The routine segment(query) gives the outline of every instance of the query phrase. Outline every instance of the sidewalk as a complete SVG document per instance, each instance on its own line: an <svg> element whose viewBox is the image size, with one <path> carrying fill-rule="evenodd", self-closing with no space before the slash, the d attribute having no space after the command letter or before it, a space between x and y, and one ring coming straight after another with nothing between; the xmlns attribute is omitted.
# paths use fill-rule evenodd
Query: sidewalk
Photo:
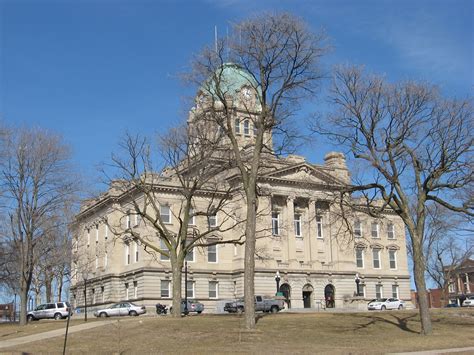
<svg viewBox="0 0 474 355"><path fill-rule="evenodd" d="M23 344L31 342L43 340L51 338L65 335L65 328L58 329L31 335L17 338L0 341L0 349L5 348L12 347ZM69 327L68 334L70 334L84 330L90 329L106 325L112 323L109 321L99 321L95 322L86 323Z"/></svg>
<svg viewBox="0 0 474 355"><path fill-rule="evenodd" d="M474 353L474 347L468 347L464 348L457 348L445 349L429 350L412 352L394 353L389 353L389 355L434 355L438 354L457 353L470 354Z"/></svg>

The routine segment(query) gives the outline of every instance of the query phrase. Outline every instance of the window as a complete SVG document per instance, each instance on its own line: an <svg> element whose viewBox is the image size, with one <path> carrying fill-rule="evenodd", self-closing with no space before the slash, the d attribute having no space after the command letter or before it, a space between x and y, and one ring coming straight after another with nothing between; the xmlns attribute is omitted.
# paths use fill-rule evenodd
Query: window
<svg viewBox="0 0 474 355"><path fill-rule="evenodd" d="M359 296L366 297L366 288L365 284L361 283L359 285Z"/></svg>
<svg viewBox="0 0 474 355"><path fill-rule="evenodd" d="M88 229L86 230L87 236L87 247L89 247L90 243L90 230Z"/></svg>
<svg viewBox="0 0 474 355"><path fill-rule="evenodd" d="M138 226L140 221L140 216L137 214L135 214L134 217L134 226Z"/></svg>
<svg viewBox="0 0 474 355"><path fill-rule="evenodd" d="M96 299L95 288L92 288L92 303L94 304L96 303Z"/></svg>
<svg viewBox="0 0 474 355"><path fill-rule="evenodd" d="M96 225L96 228L95 239L96 245L99 241L99 225Z"/></svg>
<svg viewBox="0 0 474 355"><path fill-rule="evenodd" d="M371 232L372 238L379 238L379 227L378 223L374 222L371 225Z"/></svg>
<svg viewBox="0 0 474 355"><path fill-rule="evenodd" d="M448 286L448 289L449 293L454 293L456 292L455 285L454 283L450 282Z"/></svg>
<svg viewBox="0 0 474 355"><path fill-rule="evenodd" d="M127 283L125 283L125 299L128 300L129 298L129 284Z"/></svg>
<svg viewBox="0 0 474 355"><path fill-rule="evenodd" d="M130 246L128 242L126 243L125 244L125 264L128 265L129 265L131 261L130 258Z"/></svg>
<svg viewBox="0 0 474 355"><path fill-rule="evenodd" d="M235 119L234 124L234 129L236 134L240 134L240 121L239 119Z"/></svg>
<svg viewBox="0 0 474 355"><path fill-rule="evenodd" d="M354 224L354 236L357 237L362 237L362 226L360 221L355 221Z"/></svg>
<svg viewBox="0 0 474 355"><path fill-rule="evenodd" d="M396 255L396 250L389 250L389 261L390 269L395 269L397 268Z"/></svg>
<svg viewBox="0 0 474 355"><path fill-rule="evenodd" d="M160 207L160 212L161 218L163 222L164 223L171 223L171 216L170 207L165 205L164 205Z"/></svg>
<svg viewBox="0 0 474 355"><path fill-rule="evenodd" d="M392 285L392 296L393 298L397 298L397 299L399 298L398 285Z"/></svg>
<svg viewBox="0 0 474 355"><path fill-rule="evenodd" d="M134 252L135 260L133 261L138 262L139 260L139 248L138 241L135 241L134 246Z"/></svg>
<svg viewBox="0 0 474 355"><path fill-rule="evenodd" d="M272 211L272 235L274 235L278 236L279 234L279 213L274 211L273 213Z"/></svg>
<svg viewBox="0 0 474 355"><path fill-rule="evenodd" d="M185 260L189 262L193 262L195 261L194 256L194 248L192 248L187 254L185 258Z"/></svg>
<svg viewBox="0 0 474 355"><path fill-rule="evenodd" d="M244 123L244 135L246 135L246 136L250 135L250 124L249 120L245 120Z"/></svg>
<svg viewBox="0 0 474 355"><path fill-rule="evenodd" d="M215 263L217 263L218 258L217 251L217 245L211 245L207 247L208 251L208 262Z"/></svg>
<svg viewBox="0 0 474 355"><path fill-rule="evenodd" d="M168 280L161 280L161 297L165 298L169 298L170 296L170 281Z"/></svg>
<svg viewBox="0 0 474 355"><path fill-rule="evenodd" d="M323 238L323 220L322 216L316 216L316 220L317 234L317 238Z"/></svg>
<svg viewBox="0 0 474 355"><path fill-rule="evenodd" d="M364 252L363 248L356 248L356 264L358 268L363 268L364 266Z"/></svg>
<svg viewBox="0 0 474 355"><path fill-rule="evenodd" d="M217 227L217 214L213 214L208 216L208 220L209 228L213 228Z"/></svg>
<svg viewBox="0 0 474 355"><path fill-rule="evenodd" d="M136 281L133 282L134 286L134 297L135 299L138 298L138 282Z"/></svg>
<svg viewBox="0 0 474 355"><path fill-rule="evenodd" d="M387 226L387 238L390 239L395 239L395 229L393 224L391 223L390 222Z"/></svg>
<svg viewBox="0 0 474 355"><path fill-rule="evenodd" d="M379 269L381 268L380 257L380 249L376 248L375 247L372 251L373 257L373 266L375 269Z"/></svg>
<svg viewBox="0 0 474 355"><path fill-rule="evenodd" d="M105 301L105 290L104 286L101 286L101 302L104 303Z"/></svg>
<svg viewBox="0 0 474 355"><path fill-rule="evenodd" d="M194 281L188 281L186 284L186 294L188 298L194 298Z"/></svg>
<svg viewBox="0 0 474 355"><path fill-rule="evenodd" d="M378 284L377 284L375 288L376 294L376 298L379 299L383 297L383 289L382 285Z"/></svg>
<svg viewBox="0 0 474 355"><path fill-rule="evenodd" d="M214 299L218 298L218 282L216 281L209 281L209 298L213 298Z"/></svg>
<svg viewBox="0 0 474 355"><path fill-rule="evenodd" d="M127 212L126 219L126 227L128 230L131 226L130 216L130 212Z"/></svg>
<svg viewBox="0 0 474 355"><path fill-rule="evenodd" d="M195 221L195 212L193 208L190 208L189 213L189 223L187 224L194 226L196 224Z"/></svg>
<svg viewBox="0 0 474 355"><path fill-rule="evenodd" d="M169 252L169 250L164 240L162 238L160 241L160 246L161 250L166 251L164 252ZM168 256L161 254L160 255L160 260L163 261L168 261L170 260L169 256Z"/></svg>
<svg viewBox="0 0 474 355"><path fill-rule="evenodd" d="M298 237L302 236L301 225L301 215L299 214L294 214L294 223L295 235Z"/></svg>

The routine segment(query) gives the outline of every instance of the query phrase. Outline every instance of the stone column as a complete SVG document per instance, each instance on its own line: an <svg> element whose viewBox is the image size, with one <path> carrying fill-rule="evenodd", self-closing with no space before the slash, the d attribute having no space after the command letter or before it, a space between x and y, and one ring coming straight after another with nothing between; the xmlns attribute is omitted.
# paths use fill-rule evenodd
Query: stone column
<svg viewBox="0 0 474 355"><path fill-rule="evenodd" d="M470 293L471 292L470 287L469 275L466 271L465 277L466 275L466 281L467 293Z"/></svg>
<svg viewBox="0 0 474 355"><path fill-rule="evenodd" d="M288 196L287 198L286 219L285 223L287 238L288 248L287 253L288 251L288 262L290 267L296 267L296 261L297 263L296 256L296 244L294 226L294 204L295 196Z"/></svg>
<svg viewBox="0 0 474 355"><path fill-rule="evenodd" d="M308 247L307 251L308 259L311 263L318 260L317 259L316 236L316 215L315 200L309 200L308 205L308 229L307 233L308 237L308 240L306 244Z"/></svg>

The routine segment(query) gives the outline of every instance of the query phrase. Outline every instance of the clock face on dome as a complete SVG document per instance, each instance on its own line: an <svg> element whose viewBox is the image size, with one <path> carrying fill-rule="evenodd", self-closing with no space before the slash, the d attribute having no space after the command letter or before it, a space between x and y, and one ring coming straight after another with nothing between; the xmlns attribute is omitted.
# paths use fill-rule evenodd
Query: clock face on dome
<svg viewBox="0 0 474 355"><path fill-rule="evenodd" d="M250 88L244 88L243 91L243 96L247 99L249 99L250 98L252 94Z"/></svg>

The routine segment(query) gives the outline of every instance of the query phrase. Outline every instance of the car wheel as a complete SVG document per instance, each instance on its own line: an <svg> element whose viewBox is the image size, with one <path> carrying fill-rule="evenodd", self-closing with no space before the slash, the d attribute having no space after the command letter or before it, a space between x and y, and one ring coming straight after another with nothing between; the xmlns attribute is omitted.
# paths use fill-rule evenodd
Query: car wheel
<svg viewBox="0 0 474 355"><path fill-rule="evenodd" d="M56 313L54 316L55 321L56 320L58 320L62 319L62 315L60 313Z"/></svg>
<svg viewBox="0 0 474 355"><path fill-rule="evenodd" d="M32 315L28 315L27 317L27 321L31 321L30 322L35 320L35 319Z"/></svg>
<svg viewBox="0 0 474 355"><path fill-rule="evenodd" d="M129 312L129 315L132 316L138 316L138 313L137 312L132 310L132 311Z"/></svg>
<svg viewBox="0 0 474 355"><path fill-rule="evenodd" d="M384 311L386 310L386 307L385 306L381 306L381 310Z"/></svg>
<svg viewBox="0 0 474 355"><path fill-rule="evenodd" d="M203 312L201 311L197 311L198 314L201 314Z"/></svg>
<svg viewBox="0 0 474 355"><path fill-rule="evenodd" d="M104 318L108 317L107 313L106 312L102 312L98 315L102 318Z"/></svg>
<svg viewBox="0 0 474 355"><path fill-rule="evenodd" d="M277 313L278 311L278 307L276 306L272 306L270 311L272 312L270 313Z"/></svg>
<svg viewBox="0 0 474 355"><path fill-rule="evenodd" d="M403 305L399 305L398 309L401 310L403 309Z"/></svg>

